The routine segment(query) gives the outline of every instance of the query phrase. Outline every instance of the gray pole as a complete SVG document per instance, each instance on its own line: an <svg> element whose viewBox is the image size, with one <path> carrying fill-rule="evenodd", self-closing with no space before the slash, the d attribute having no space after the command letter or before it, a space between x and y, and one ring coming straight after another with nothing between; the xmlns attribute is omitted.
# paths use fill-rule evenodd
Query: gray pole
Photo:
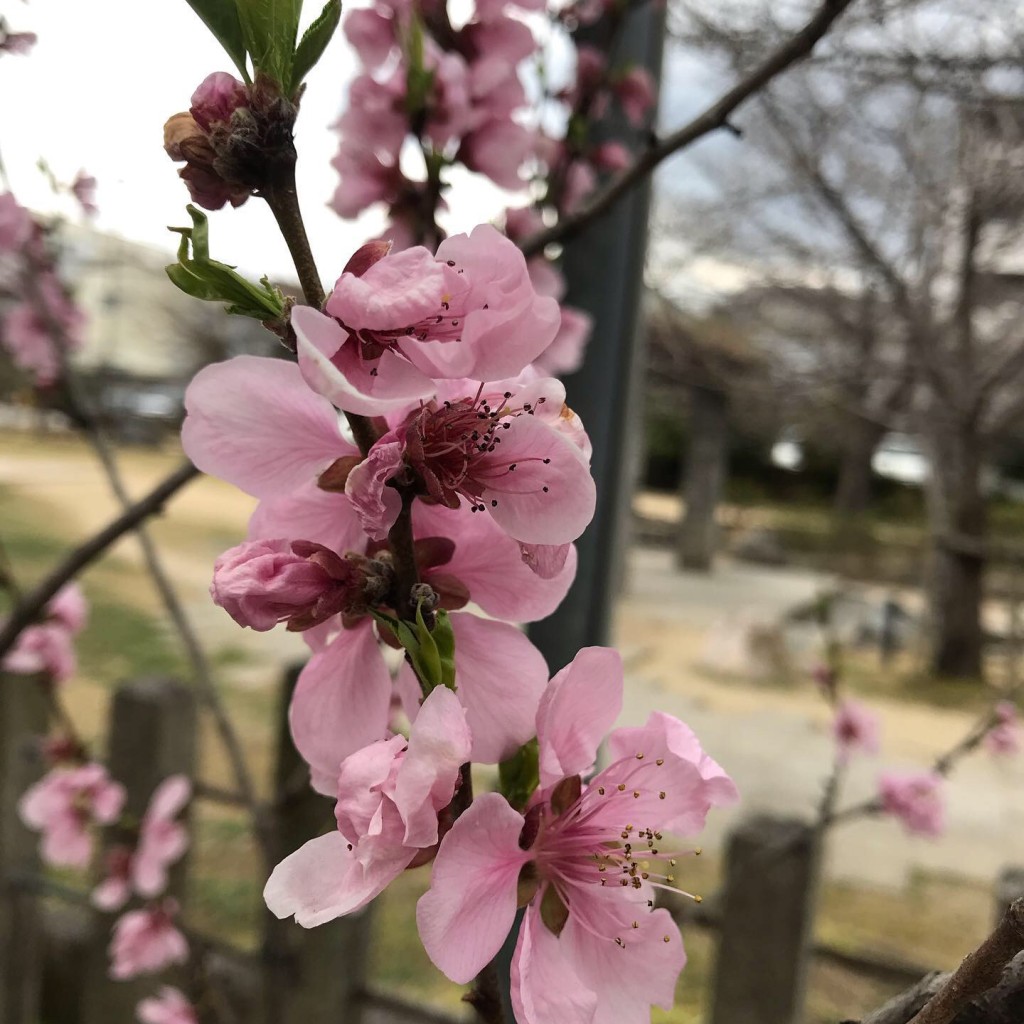
<svg viewBox="0 0 1024 1024"><path fill-rule="evenodd" d="M569 662L581 647L609 642L613 599L618 588L623 537L630 488L629 455L633 448L629 434L642 432L638 388L642 365L642 329L639 321L650 196L650 183L638 187L565 246L563 267L568 283L567 303L588 311L595 321L583 368L565 378L568 405L582 417L593 445L592 470L599 496L595 518L577 545L579 552L578 575L564 603L550 618L530 626L529 636L546 658L553 673ZM645 65L659 80L664 37L664 9L648 1L629 12L612 61ZM617 138L643 145L638 132L628 132L620 116L613 115L593 127L595 139ZM576 34L578 43L600 38L601 24Z"/></svg>

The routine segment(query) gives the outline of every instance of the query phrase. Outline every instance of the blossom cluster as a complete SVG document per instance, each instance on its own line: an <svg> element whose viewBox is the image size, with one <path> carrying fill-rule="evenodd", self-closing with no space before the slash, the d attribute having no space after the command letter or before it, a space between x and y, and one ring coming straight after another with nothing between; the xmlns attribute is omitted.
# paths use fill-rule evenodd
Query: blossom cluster
<svg viewBox="0 0 1024 1024"><path fill-rule="evenodd" d="M0 666L6 672L19 675L42 675L54 683L63 683L75 674L77 667L74 638L85 626L88 616L88 605L79 587L72 583L61 589L47 605L40 620L24 629L19 635L12 649L4 656Z"/></svg>
<svg viewBox="0 0 1024 1024"><path fill-rule="evenodd" d="M0 344L15 364L29 375L38 387L53 385L59 377L62 355L59 345L67 352L80 348L84 340L85 317L80 308L72 301L58 275L55 263L47 248L44 227L9 192L0 193L0 282L19 297L0 318ZM81 174L71 189L81 202L92 202L90 180Z"/></svg>
<svg viewBox="0 0 1024 1024"><path fill-rule="evenodd" d="M641 729L617 729L609 736L610 765L591 778L598 748L622 705L622 662L612 649L587 648L555 676L517 625L548 616L565 596L576 571L575 541L594 515L595 497L585 427L566 405L564 387L537 367L560 332L559 306L537 289L518 248L492 227L481 226L429 250L370 243L354 254L320 310L298 305L291 313L298 363L243 356L202 369L187 390L183 445L195 464L258 498L246 540L217 559L210 594L238 624L262 631L280 625L304 637L312 653L295 686L289 716L292 734L317 790L335 799L336 829L292 853L272 874L264 894L272 911L311 927L362 908L404 870L433 861L432 883L417 912L421 937L433 961L454 981L467 982L496 952L512 928L518 905L528 907L515 958L514 997L520 1024L597 1020L595 1007L669 1005L685 955L677 928L653 902L657 887L675 887L674 863L688 851L663 834L696 835L711 807L737 798L733 784L682 722L656 714ZM472 800L471 764L519 764L520 784ZM342 424L342 413L371 425L375 439L361 451Z"/></svg>

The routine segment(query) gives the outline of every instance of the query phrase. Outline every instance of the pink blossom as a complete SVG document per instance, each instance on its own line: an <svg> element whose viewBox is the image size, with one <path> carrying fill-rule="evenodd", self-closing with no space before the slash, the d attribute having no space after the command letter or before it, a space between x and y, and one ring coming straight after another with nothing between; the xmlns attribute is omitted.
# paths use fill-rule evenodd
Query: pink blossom
<svg viewBox="0 0 1024 1024"><path fill-rule="evenodd" d="M942 777L934 771L917 772L886 772L879 777L879 792L884 811L899 819L909 833L935 837L941 835L945 828L945 814Z"/></svg>
<svg viewBox="0 0 1024 1024"><path fill-rule="evenodd" d="M95 200L96 196L97 182L95 177L87 174L84 170L80 170L71 185L72 192L85 214L91 217L98 213L98 207Z"/></svg>
<svg viewBox="0 0 1024 1024"><path fill-rule="evenodd" d="M89 829L92 824L110 824L117 820L124 805L125 793L123 786L111 780L103 766L97 763L90 763L77 768L55 768L23 794L18 805L19 815L29 828L43 833L41 853L45 862L54 866L87 867L92 853L92 839Z"/></svg>
<svg viewBox="0 0 1024 1024"><path fill-rule="evenodd" d="M337 778L336 831L310 841L275 868L263 893L270 911L282 918L294 915L299 924L309 928L362 908L409 865L421 850L435 846L439 836L438 814L450 803L458 782L460 766L469 759L470 737L464 709L451 691L439 686L425 699L408 741L400 735L381 740L349 756L341 763Z"/></svg>
<svg viewBox="0 0 1024 1024"><path fill-rule="evenodd" d="M578 47L577 56L576 83L573 90L566 98L571 105L575 105L581 97L593 92L602 84L607 68L607 58L603 51L593 46L585 44Z"/></svg>
<svg viewBox="0 0 1024 1024"><path fill-rule="evenodd" d="M226 72L214 72L206 77L192 95L190 113L200 128L207 132L217 123L229 122L234 111L248 105L248 96L245 84Z"/></svg>
<svg viewBox="0 0 1024 1024"><path fill-rule="evenodd" d="M591 159L594 165L603 170L616 172L624 170L631 166L633 161L631 153L621 142L609 140L596 147L591 154Z"/></svg>
<svg viewBox="0 0 1024 1024"><path fill-rule="evenodd" d="M1020 751L1022 744L1021 730L1016 706L1010 701L1002 700L995 707L996 724L985 734L984 743L990 753L998 755L1015 755Z"/></svg>
<svg viewBox="0 0 1024 1024"><path fill-rule="evenodd" d="M535 151L536 141L534 133L523 126L506 118L496 118L486 122L465 136L458 152L458 159L469 169L483 174L500 187L518 191L526 186L520 174L520 168Z"/></svg>
<svg viewBox="0 0 1024 1024"><path fill-rule="evenodd" d="M164 892L168 881L168 868L183 856L189 845L189 837L186 828L177 818L191 798L191 782L181 774L168 777L154 790L141 824L138 843L131 862L131 877L134 890L143 897L152 898Z"/></svg>
<svg viewBox="0 0 1024 1024"><path fill-rule="evenodd" d="M533 365L542 374L558 377L575 372L582 366L587 344L593 329L593 319L588 313L574 307L563 305L561 309L561 321L559 331L551 345L540 355Z"/></svg>
<svg viewBox="0 0 1024 1024"><path fill-rule="evenodd" d="M526 543L552 545L569 543L581 534L594 514L595 490L588 466L586 438L567 437L572 420L565 415L564 387L552 379L521 379L485 384L451 381L444 398L420 404L394 429L381 437L371 450L370 457L350 472L345 488L367 533L376 540L384 537L399 513L394 491L386 483L406 467L418 475L430 500L451 508L468 507L471 512L490 515L511 537Z"/></svg>
<svg viewBox="0 0 1024 1024"><path fill-rule="evenodd" d="M653 910L653 886L671 887L675 851L663 849L662 831L698 832L711 806L736 800L736 788L683 724L666 715L655 715L640 729L615 731L611 738L611 764L586 784L580 777L592 768L601 737L617 716L622 702L621 660L615 651L588 647L552 680L537 714L541 787L524 817L497 794L484 794L458 819L442 841L432 871L431 888L416 907L420 934L431 960L453 981L467 983L495 954L510 931L518 904L527 908L512 964L512 1001L519 1024L599 1024L640 1019L638 1012L652 1004L671 1007L677 975L686 961L681 938L666 909Z"/></svg>
<svg viewBox="0 0 1024 1024"><path fill-rule="evenodd" d="M363 64L369 69L379 67L389 56L396 42L396 21L376 8L351 10L346 14L343 29L346 37L357 53Z"/></svg>
<svg viewBox="0 0 1024 1024"><path fill-rule="evenodd" d="M27 627L19 635L13 647L3 658L0 666L8 672L27 675L46 674L56 683L62 683L73 677L77 670L77 660L70 634L62 625L53 621Z"/></svg>
<svg viewBox="0 0 1024 1024"><path fill-rule="evenodd" d="M487 56L501 61L512 68L531 55L536 49L536 41L529 27L520 20L499 13L493 19L469 22L460 33L460 45L471 59Z"/></svg>
<svg viewBox="0 0 1024 1024"><path fill-rule="evenodd" d="M198 1024L198 1018L192 1005L179 989L163 985L156 996L141 1000L136 1009L136 1015L140 1024Z"/></svg>
<svg viewBox="0 0 1024 1024"><path fill-rule="evenodd" d="M47 616L61 625L71 634L76 634L84 628L88 618L88 603L81 589L78 584L72 582L67 584L51 599L46 608Z"/></svg>
<svg viewBox="0 0 1024 1024"><path fill-rule="evenodd" d="M28 242L33 232L33 221L30 212L20 205L11 192L0 193L0 253L9 252L18 253Z"/></svg>
<svg viewBox="0 0 1024 1024"><path fill-rule="evenodd" d="M560 207L563 213L572 213L578 210L599 184L593 165L589 161L582 159L576 159L570 163L566 172Z"/></svg>
<svg viewBox="0 0 1024 1024"><path fill-rule="evenodd" d="M841 761L847 761L852 754L859 750L869 754L877 754L879 747L880 724L877 716L862 704L849 700L844 700L838 706L832 725L832 732L838 748L838 755Z"/></svg>
<svg viewBox="0 0 1024 1024"><path fill-rule="evenodd" d="M433 378L499 379L518 373L549 345L558 330L558 303L535 294L524 259L516 246L489 225L480 225L469 235L456 235L442 242L435 257L421 246L385 256L359 276L346 272L341 275L325 305L326 316L307 306L296 306L291 317L298 341L299 364L307 384L344 410L367 415L382 415L435 393Z"/></svg>
<svg viewBox="0 0 1024 1024"><path fill-rule="evenodd" d="M428 114L423 132L439 149L463 135L471 124L471 100L469 91L468 68L459 55L442 51L428 53L426 65L431 74L432 92L428 102Z"/></svg>
<svg viewBox="0 0 1024 1024"><path fill-rule="evenodd" d="M118 844L111 847L104 855L104 876L92 891L91 901L97 908L106 912L111 912L121 909L127 902L131 895L131 873L133 852L131 848L122 844Z"/></svg>
<svg viewBox="0 0 1024 1024"><path fill-rule="evenodd" d="M348 107L335 126L342 136L342 147L360 147L368 151L386 155L389 163L396 164L399 152L409 130L406 96L407 82L404 68L400 67L388 78L380 82L369 74L358 75L349 86Z"/></svg>
<svg viewBox="0 0 1024 1024"><path fill-rule="evenodd" d="M319 624L340 612L365 606L363 591L365 576L362 566L352 559L341 558L324 546L306 541L291 542L280 538L245 542L222 554L215 563L213 580L210 589L214 602L224 608L238 624L265 632L280 622L287 621L291 630L306 629Z"/></svg>
<svg viewBox="0 0 1024 1024"><path fill-rule="evenodd" d="M626 116L632 125L639 126L643 124L656 99L656 86L650 72L639 66L635 66L616 79L613 84L613 89Z"/></svg>
<svg viewBox="0 0 1024 1024"><path fill-rule="evenodd" d="M59 328L60 334L55 338L50 324L33 302L23 301L11 307L4 318L0 336L16 364L31 373L37 386L46 386L55 382L59 376L60 361L56 343L62 344L69 351L79 348L83 341L84 315L78 307L70 301L60 283L52 273L46 271L37 280L38 300L46 304L49 315Z"/></svg>
<svg viewBox="0 0 1024 1024"><path fill-rule="evenodd" d="M112 940L108 950L111 960L109 975L113 980L126 980L140 975L157 973L173 965L183 963L188 959L189 949L185 937L173 924L178 911L178 904L171 899L166 901L124 914L114 924Z"/></svg>

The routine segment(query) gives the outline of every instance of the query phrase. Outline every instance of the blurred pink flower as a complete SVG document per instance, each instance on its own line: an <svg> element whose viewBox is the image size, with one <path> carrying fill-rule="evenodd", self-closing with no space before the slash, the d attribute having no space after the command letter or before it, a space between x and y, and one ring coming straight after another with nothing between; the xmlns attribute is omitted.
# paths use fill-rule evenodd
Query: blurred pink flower
<svg viewBox="0 0 1024 1024"><path fill-rule="evenodd" d="M380 66L388 57L396 43L397 25L395 19L387 16L378 8L364 9L349 10L345 17L343 28L344 34L366 68L371 70Z"/></svg>
<svg viewBox="0 0 1024 1024"><path fill-rule="evenodd" d="M84 628L88 618L88 603L80 587L77 583L72 582L63 586L45 608L49 618L58 622L73 635L79 632Z"/></svg>
<svg viewBox="0 0 1024 1024"><path fill-rule="evenodd" d="M179 989L169 986L162 986L157 995L141 1001L136 1008L136 1015L140 1024L198 1024L198 1018L192 1005Z"/></svg>
<svg viewBox="0 0 1024 1024"><path fill-rule="evenodd" d="M986 734L984 740L986 748L991 754L1008 756L1017 754L1022 746L1022 732L1017 709L1013 703L1005 700L999 702L996 706L995 711L998 721Z"/></svg>
<svg viewBox="0 0 1024 1024"><path fill-rule="evenodd" d="M37 42L37 34L30 32L7 32L0 42L0 52L5 52L14 55L27 55Z"/></svg>
<svg viewBox="0 0 1024 1024"><path fill-rule="evenodd" d="M621 171L631 166L633 161L632 155L627 147L619 141L609 140L597 146L590 154L592 161L596 167L608 171Z"/></svg>
<svg viewBox="0 0 1024 1024"><path fill-rule="evenodd" d="M13 647L4 657L0 665L6 671L17 674L32 675L40 673L46 674L56 683L62 683L73 677L77 669L77 660L70 634L61 624L53 622L45 622L41 624L29 626L20 633Z"/></svg>
<svg viewBox="0 0 1024 1024"><path fill-rule="evenodd" d="M121 916L114 924L112 939L108 950L111 961L109 976L115 980L126 980L144 974L158 973L169 966L186 962L189 952L188 944L184 936L173 924L178 911L178 904L171 899L142 909L131 911Z"/></svg>
<svg viewBox="0 0 1024 1024"><path fill-rule="evenodd" d="M878 717L861 703L844 699L838 706L832 725L832 733L837 744L839 760L846 762L857 750L870 754L878 753L880 725Z"/></svg>
<svg viewBox="0 0 1024 1024"><path fill-rule="evenodd" d="M943 778L935 771L918 771L914 772L886 772L879 777L879 792L885 814L890 814L899 819L909 833L935 837L941 835L945 828L945 812L943 794Z"/></svg>
<svg viewBox="0 0 1024 1024"><path fill-rule="evenodd" d="M23 794L18 805L19 816L29 828L43 833L41 855L48 865L85 868L92 855L93 842L90 827L94 824L111 824L120 816L125 800L124 787L110 779L104 766L97 763L90 763L77 768L55 768Z"/></svg>
<svg viewBox="0 0 1024 1024"><path fill-rule="evenodd" d="M138 843L131 860L131 877L134 890L144 898L152 898L164 893L168 882L168 868L183 856L189 845L188 831L177 818L192 797L192 787L188 778L179 774L166 778L154 791L141 823Z"/></svg>
<svg viewBox="0 0 1024 1024"><path fill-rule="evenodd" d="M612 87L627 118L631 124L637 127L643 124L656 99L656 86L650 73L646 68L635 66L615 80Z"/></svg>

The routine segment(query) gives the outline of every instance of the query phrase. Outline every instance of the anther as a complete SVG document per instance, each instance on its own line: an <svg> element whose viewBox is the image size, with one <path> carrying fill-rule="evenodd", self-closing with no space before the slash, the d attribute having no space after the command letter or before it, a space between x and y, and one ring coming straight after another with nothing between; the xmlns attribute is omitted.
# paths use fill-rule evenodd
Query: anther
<svg viewBox="0 0 1024 1024"><path fill-rule="evenodd" d="M640 791L633 790L633 795L634 799L639 799L640 795L641 795Z"/></svg>
<svg viewBox="0 0 1024 1024"><path fill-rule="evenodd" d="M546 458L542 460L544 465L550 464L551 460L550 458Z"/></svg>
<svg viewBox="0 0 1024 1024"><path fill-rule="evenodd" d="M656 764L657 766L661 766L665 763L663 758L660 758L656 760Z"/></svg>
<svg viewBox="0 0 1024 1024"><path fill-rule="evenodd" d="M622 792L626 790L625 784L620 783L617 787L618 791Z"/></svg>
<svg viewBox="0 0 1024 1024"><path fill-rule="evenodd" d="M636 754L636 759L639 760L643 760L644 756L645 755L641 752Z"/></svg>
<svg viewBox="0 0 1024 1024"><path fill-rule="evenodd" d="M663 935L663 941L668 944L671 940L671 939L669 935L665 935L664 937Z"/></svg>
<svg viewBox="0 0 1024 1024"><path fill-rule="evenodd" d="M666 792L664 791L660 791L659 794L659 799L665 800L666 796Z"/></svg>

